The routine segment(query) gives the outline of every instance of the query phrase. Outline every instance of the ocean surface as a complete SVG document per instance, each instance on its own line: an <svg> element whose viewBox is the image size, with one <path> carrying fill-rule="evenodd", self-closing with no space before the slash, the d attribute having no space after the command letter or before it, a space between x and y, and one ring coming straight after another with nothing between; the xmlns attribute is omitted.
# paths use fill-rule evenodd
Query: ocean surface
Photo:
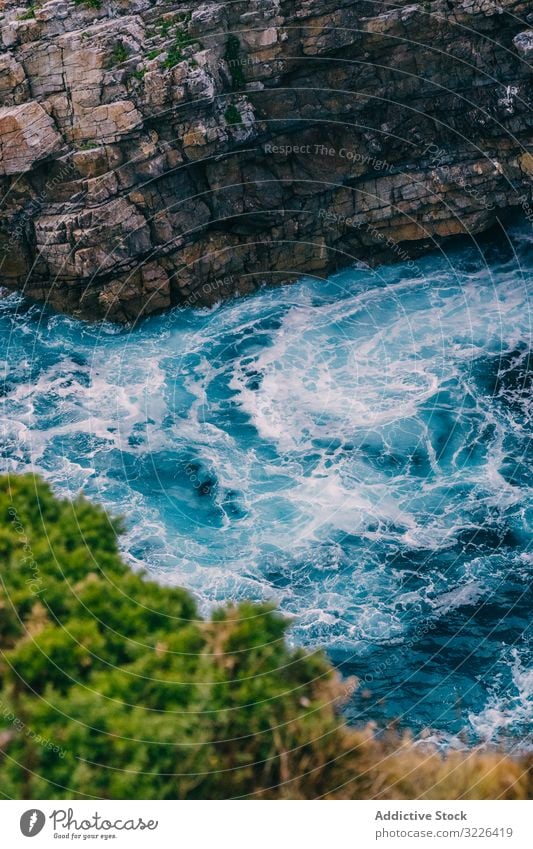
<svg viewBox="0 0 533 849"><path fill-rule="evenodd" d="M526 747L533 717L531 504L532 476L530 460L532 232L521 227L496 244L460 245L412 263L373 269L354 267L323 281L310 279L206 309L177 309L131 329L83 323L9 296L0 302L2 349L2 471L39 470L60 494L85 493L128 519L123 548L132 565L145 564L154 577L191 588L203 609L229 599L273 599L294 619L290 637L295 644L325 648L344 673L357 675L362 683L346 709L350 721L396 722L452 746L479 740Z"/></svg>

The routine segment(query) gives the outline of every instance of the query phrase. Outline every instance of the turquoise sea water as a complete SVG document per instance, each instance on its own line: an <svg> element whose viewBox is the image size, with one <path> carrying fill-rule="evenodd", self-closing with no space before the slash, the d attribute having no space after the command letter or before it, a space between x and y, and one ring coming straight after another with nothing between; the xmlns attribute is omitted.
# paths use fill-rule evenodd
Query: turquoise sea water
<svg viewBox="0 0 533 849"><path fill-rule="evenodd" d="M523 743L533 715L533 667L531 663L531 467L527 458L530 417L531 282L533 235L523 229L513 232L511 241L482 249L470 244L428 256L412 266L349 269L323 282L311 279L204 310L175 310L131 330L79 322L10 296L0 303L3 362L2 465L11 471L39 470L62 495L80 490L127 517L128 532L122 544L132 564L144 563L158 579L189 586L204 607L225 599L272 598L295 619L290 638L299 645L325 647L344 672L360 676L361 686L346 710L352 720L394 720L457 745L462 738Z"/></svg>

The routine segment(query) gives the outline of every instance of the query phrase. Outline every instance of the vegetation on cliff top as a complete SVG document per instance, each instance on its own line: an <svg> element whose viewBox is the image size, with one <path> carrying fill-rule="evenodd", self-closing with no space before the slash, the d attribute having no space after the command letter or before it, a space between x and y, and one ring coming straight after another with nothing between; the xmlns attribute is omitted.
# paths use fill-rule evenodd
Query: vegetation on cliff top
<svg viewBox="0 0 533 849"><path fill-rule="evenodd" d="M72 502L58 500L40 479L30 476L0 477L0 784L4 796L18 798L274 798L525 798L531 793L526 763L497 752L453 754L446 758L392 735L378 740L369 732L347 729L335 708L345 687L323 656L290 649L285 642L286 621L267 605L228 606L201 620L190 595L180 588L164 587L130 571L116 549L120 523L81 496Z"/></svg>

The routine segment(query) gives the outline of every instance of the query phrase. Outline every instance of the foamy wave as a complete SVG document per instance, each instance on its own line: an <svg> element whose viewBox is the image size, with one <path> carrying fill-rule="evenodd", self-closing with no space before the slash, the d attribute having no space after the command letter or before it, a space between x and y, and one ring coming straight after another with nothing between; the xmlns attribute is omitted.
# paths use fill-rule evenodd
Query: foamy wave
<svg viewBox="0 0 533 849"><path fill-rule="evenodd" d="M25 306L17 297L0 302L0 330L5 340L3 443L4 468L14 471L39 470L64 494L82 489L130 520L124 543L131 563L145 563L158 579L189 586L204 607L229 598L272 598L294 618L293 640L326 647L360 675L379 668L375 714L408 716L412 726L437 728L454 737L460 720L483 738L492 726L513 728L529 708L525 683L508 670L492 703L479 679L490 674L494 657L528 625L524 593L531 576L529 513L533 481L526 460L531 413L527 386L531 329L525 274L509 261L487 269L476 255L464 250L450 257L428 257L420 262L418 276L400 266L380 269L379 275L357 267L323 282L306 281L205 310L177 310L129 332L107 325L91 326Z"/></svg>

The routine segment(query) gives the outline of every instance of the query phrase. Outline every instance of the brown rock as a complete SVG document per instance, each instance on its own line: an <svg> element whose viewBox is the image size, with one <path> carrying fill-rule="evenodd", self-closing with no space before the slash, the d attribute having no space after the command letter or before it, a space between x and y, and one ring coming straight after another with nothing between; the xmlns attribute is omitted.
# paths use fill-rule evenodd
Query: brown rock
<svg viewBox="0 0 533 849"><path fill-rule="evenodd" d="M62 140L51 119L39 103L33 101L15 106L0 108L0 173L5 175L25 173L31 169L36 163L49 157L62 147Z"/></svg>
<svg viewBox="0 0 533 849"><path fill-rule="evenodd" d="M205 303L311 272L321 276L346 263L402 259L459 232L481 232L499 215L531 198L533 120L530 52L533 30L524 30L524 0L461 0L450 10L448 0L432 0L428 9L419 4L355 3L351 0L249 0L245 5L204 1L186 15L151 0L123 0L95 9L65 0L48 0L35 8L35 18L20 20L20 9L6 0L2 25L3 52L0 61L0 170L6 202L0 210L0 228L6 284L74 313L129 321L177 303Z"/></svg>

